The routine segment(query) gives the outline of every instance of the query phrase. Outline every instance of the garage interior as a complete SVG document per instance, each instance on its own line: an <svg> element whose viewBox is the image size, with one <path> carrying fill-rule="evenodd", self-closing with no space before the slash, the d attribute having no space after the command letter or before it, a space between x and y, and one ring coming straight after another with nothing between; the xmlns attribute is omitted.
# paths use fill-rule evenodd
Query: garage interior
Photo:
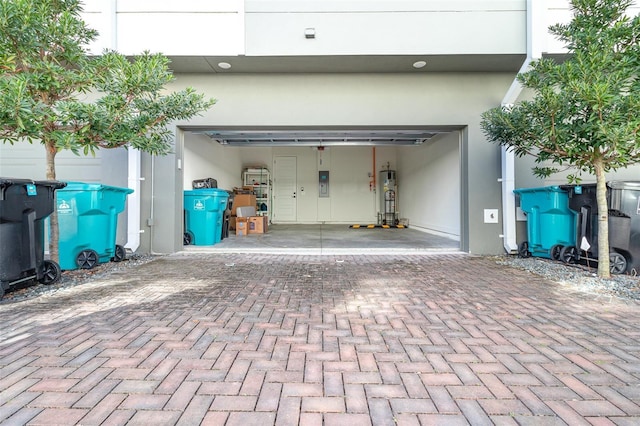
<svg viewBox="0 0 640 426"><path fill-rule="evenodd" d="M441 126L437 128L426 127L390 128L197 128L183 129L183 190L193 190L193 182L208 178L216 179L218 188L232 192L250 189L243 178L245 171L267 170L269 206L257 204L257 213L268 216L268 233L236 236L233 229L220 242L210 246L184 245L184 251L229 252L285 252L330 254L376 252L384 253L407 252L460 251L461 217L461 128Z"/></svg>

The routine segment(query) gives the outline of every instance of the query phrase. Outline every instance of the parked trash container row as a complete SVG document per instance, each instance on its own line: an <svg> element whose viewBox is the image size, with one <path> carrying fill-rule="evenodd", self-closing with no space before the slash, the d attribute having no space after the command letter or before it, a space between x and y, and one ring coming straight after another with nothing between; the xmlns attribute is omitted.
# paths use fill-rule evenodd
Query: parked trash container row
<svg viewBox="0 0 640 426"><path fill-rule="evenodd" d="M88 269L100 263L125 260L126 254L124 247L116 244L117 220L118 214L124 210L126 198L134 190L92 183L48 181L36 181L25 179L0 178L0 299L10 287L20 284L28 285L38 281L45 284L53 284L61 278L61 270ZM60 264L44 258L44 246L45 236L50 227L44 224L55 209L58 214L59 241L58 246Z"/></svg>
<svg viewBox="0 0 640 426"><path fill-rule="evenodd" d="M0 178L0 299L11 286L22 284L26 284L38 281L44 284L52 284L58 281L61 275L60 266L55 262L44 259L44 250L45 220L54 210L54 192L64 187L66 183L55 181L36 181L24 179Z"/></svg>
<svg viewBox="0 0 640 426"><path fill-rule="evenodd" d="M570 263L580 261L597 261L599 256L598 249L598 229L596 191L596 184L568 185L548 187L519 189L513 190L520 198L521 208L527 215L527 241L522 242L518 248L519 255L545 257ZM608 191L610 267L612 273L640 272L640 181L615 181L607 183Z"/></svg>

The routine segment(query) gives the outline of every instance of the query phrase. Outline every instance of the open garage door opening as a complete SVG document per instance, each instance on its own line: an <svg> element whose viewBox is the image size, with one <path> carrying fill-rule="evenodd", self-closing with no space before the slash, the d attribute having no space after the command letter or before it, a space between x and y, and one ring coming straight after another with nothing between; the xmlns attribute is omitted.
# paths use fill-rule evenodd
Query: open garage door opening
<svg viewBox="0 0 640 426"><path fill-rule="evenodd" d="M183 159L183 191L190 191L209 179L220 189L229 191L231 199L241 200L244 207L247 192L255 194L255 216L263 216L267 232L261 235L243 235L243 229L237 229L239 203L230 213L228 237L211 246L188 246L189 250L245 250L334 248L353 252L359 249L392 250L459 250L461 237L461 129L455 127L382 129L241 128L184 129ZM247 209L241 209L241 218Z"/></svg>

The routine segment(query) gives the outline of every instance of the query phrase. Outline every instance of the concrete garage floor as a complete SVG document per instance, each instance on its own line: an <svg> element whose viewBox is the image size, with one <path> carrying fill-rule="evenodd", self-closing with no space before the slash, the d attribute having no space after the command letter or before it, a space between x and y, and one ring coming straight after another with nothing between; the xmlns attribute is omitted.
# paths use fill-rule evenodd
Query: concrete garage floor
<svg viewBox="0 0 640 426"><path fill-rule="evenodd" d="M421 231L411 227L403 229L394 228L352 229L349 225L305 224L277 224L269 226L268 233L243 236L231 235L213 246L184 246L184 252L229 253L257 253L317 255L322 254L386 254L456 252L460 251L459 241L443 236Z"/></svg>

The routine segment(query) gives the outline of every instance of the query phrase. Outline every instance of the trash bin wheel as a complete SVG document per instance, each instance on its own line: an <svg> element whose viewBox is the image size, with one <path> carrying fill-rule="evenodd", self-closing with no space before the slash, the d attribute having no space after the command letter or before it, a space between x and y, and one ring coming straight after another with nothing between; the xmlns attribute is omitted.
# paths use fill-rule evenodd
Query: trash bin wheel
<svg viewBox="0 0 640 426"><path fill-rule="evenodd" d="M532 255L529 249L528 241L523 241L518 247L518 255L523 258L527 258L532 256L530 255Z"/></svg>
<svg viewBox="0 0 640 426"><path fill-rule="evenodd" d="M42 278L38 280L41 284L48 285L54 284L54 283L58 282L61 277L61 269L58 263L50 260L44 260L43 265L44 269Z"/></svg>
<svg viewBox="0 0 640 426"><path fill-rule="evenodd" d="M568 264L577 262L578 258L578 252L575 246L566 246L561 249L559 259Z"/></svg>
<svg viewBox="0 0 640 426"><path fill-rule="evenodd" d="M611 252L609 256L610 258L610 273L615 274L621 274L625 272L628 264L626 258L622 254L615 252Z"/></svg>
<svg viewBox="0 0 640 426"><path fill-rule="evenodd" d="M90 269L94 267L98 264L99 257L96 251L89 249L81 251L76 258L76 262L77 266L81 269Z"/></svg>
<svg viewBox="0 0 640 426"><path fill-rule="evenodd" d="M557 245L553 245L550 250L550 256L552 260L560 260L560 255L561 251L563 248L563 246L559 244L555 244Z"/></svg>
<svg viewBox="0 0 640 426"><path fill-rule="evenodd" d="M111 260L115 262L120 262L126 259L126 252L125 248L121 245L116 245L115 248L114 256Z"/></svg>
<svg viewBox="0 0 640 426"><path fill-rule="evenodd" d="M189 232L185 232L183 236L183 245L189 245L192 243L193 239L193 237L191 233Z"/></svg>

